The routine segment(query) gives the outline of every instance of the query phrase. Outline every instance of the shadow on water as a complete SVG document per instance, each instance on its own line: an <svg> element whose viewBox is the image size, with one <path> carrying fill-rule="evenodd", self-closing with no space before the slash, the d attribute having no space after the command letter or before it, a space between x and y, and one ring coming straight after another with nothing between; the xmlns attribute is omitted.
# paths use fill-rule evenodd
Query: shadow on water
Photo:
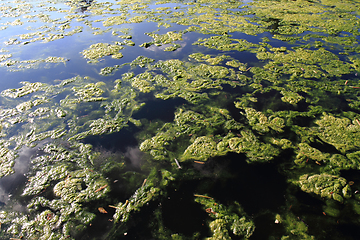
<svg viewBox="0 0 360 240"><path fill-rule="evenodd" d="M140 119L145 118L150 121L155 120L161 120L165 122L169 122L173 121L174 117L174 114L176 107L186 103L188 102L181 98L175 98L173 99L169 99L165 101L160 99L154 99L146 102L146 105L133 115L133 118L138 119Z"/></svg>
<svg viewBox="0 0 360 240"><path fill-rule="evenodd" d="M219 178L213 178L208 180L208 183L211 184L211 189L208 190L210 195L224 203L234 201L239 202L246 212L250 215L255 215L260 214L266 209L272 211L276 210L285 203L284 195L286 187L286 183L285 179L278 171L276 165L271 163L259 164L248 164L245 160L245 156L240 154L230 153L223 157L215 158L211 160L216 166L226 166Z"/></svg>
<svg viewBox="0 0 360 240"><path fill-rule="evenodd" d="M174 232L178 232L183 234L187 236L190 236L196 232L204 234L208 232L207 224L205 222L208 217L207 213L201 209L201 205L195 202L193 194L196 190L198 183L197 181L188 181L181 184L179 188L171 189L168 193L168 197L162 201L163 220L165 226L170 229Z"/></svg>
<svg viewBox="0 0 360 240"><path fill-rule="evenodd" d="M102 135L98 136L96 135L87 137L82 141L87 144L91 144L94 148L99 148L113 151L117 151L126 152L127 148L131 146L137 145L137 141L135 137L134 138L134 133L138 132L139 130L136 126L130 123L129 127L121 129L119 132L114 133L106 135Z"/></svg>
<svg viewBox="0 0 360 240"><path fill-rule="evenodd" d="M210 219L199 204L195 203L193 194L205 194L212 197L219 203L229 206L236 201L242 206L244 210L256 224L256 231L251 239L264 239L263 237L268 235L270 231L269 226L274 220L274 212L278 211L285 202L285 197L286 183L285 179L278 171L276 165L271 163L263 164L250 164L246 163L244 155L231 153L223 157L218 157L211 159L203 165L194 163L193 167L199 174L199 179L195 179L190 181L184 181L176 188L168 191L168 198L162 202L163 218L166 227L176 232L180 232L188 236L198 230L203 234L210 234L204 223Z"/></svg>

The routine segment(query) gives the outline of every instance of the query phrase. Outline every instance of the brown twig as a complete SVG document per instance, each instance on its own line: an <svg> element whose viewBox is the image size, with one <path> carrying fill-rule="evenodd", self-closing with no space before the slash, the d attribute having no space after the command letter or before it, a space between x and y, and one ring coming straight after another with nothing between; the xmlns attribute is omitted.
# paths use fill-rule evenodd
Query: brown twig
<svg viewBox="0 0 360 240"><path fill-rule="evenodd" d="M108 185L107 184L101 187L96 190L95 189L95 193L100 191L106 188Z"/></svg>
<svg viewBox="0 0 360 240"><path fill-rule="evenodd" d="M213 198L208 196L202 195L194 194L195 197L201 197L210 199L214 199Z"/></svg>
<svg viewBox="0 0 360 240"><path fill-rule="evenodd" d="M205 164L205 162L198 161L194 161L194 163L203 164Z"/></svg>

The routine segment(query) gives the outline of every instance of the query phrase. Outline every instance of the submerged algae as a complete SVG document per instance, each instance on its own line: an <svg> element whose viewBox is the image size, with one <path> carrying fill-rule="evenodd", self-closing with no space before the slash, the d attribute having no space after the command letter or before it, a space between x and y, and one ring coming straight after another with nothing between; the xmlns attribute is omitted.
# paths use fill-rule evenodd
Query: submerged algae
<svg viewBox="0 0 360 240"><path fill-rule="evenodd" d="M246 215L241 208L236 202L234 203L235 211L228 208L222 204L218 203L213 199L207 196L195 197L195 201L201 204L203 208L209 215L214 220L209 223L210 228L213 234L212 237L205 238L209 240L226 239L232 239L229 234L229 230L236 236L242 237L242 239L247 239L251 237L254 232L255 228L254 223L250 220L248 220Z"/></svg>
<svg viewBox="0 0 360 240"><path fill-rule="evenodd" d="M91 160L94 156L89 147L83 144L75 144L71 146L72 151L64 149L61 145L48 144L43 147L44 154L32 160L33 164L32 171L34 174L29 180L23 192L24 195L33 197L31 201L27 206L30 211L39 214L28 216L25 214L11 219L7 232L19 236L26 236L30 238L42 239L55 238L59 239L72 238L80 231L88 226L95 219L95 213L91 210L81 205L104 198L109 190L107 187L108 181L100 174L91 169L92 167ZM54 197L47 198L54 193Z"/></svg>
<svg viewBox="0 0 360 240"><path fill-rule="evenodd" d="M149 185L146 185L136 190L132 197L124 203L118 203L114 216L115 223L120 222L118 221L124 222L128 221L131 213L135 212L136 211L140 211L142 206L153 200L159 195L160 191L160 189Z"/></svg>

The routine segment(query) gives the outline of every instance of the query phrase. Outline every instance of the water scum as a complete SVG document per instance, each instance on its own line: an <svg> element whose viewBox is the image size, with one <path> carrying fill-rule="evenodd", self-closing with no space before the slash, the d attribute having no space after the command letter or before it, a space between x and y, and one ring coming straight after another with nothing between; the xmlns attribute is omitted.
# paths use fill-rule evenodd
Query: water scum
<svg viewBox="0 0 360 240"><path fill-rule="evenodd" d="M0 207L1 238L52 239L282 239L355 239L359 236L360 192L359 164L360 148L360 103L358 73L360 68L359 47L360 2L327 0L311 1L260 0L247 2L218 0L180 1L124 1L17 1L0 3L2 42L0 53L0 68L13 74L46 69L65 69L80 61L84 70L90 64L92 69L60 80L48 81L37 80L20 82L20 86L2 90L0 114L0 177L5 179L16 171L15 165L23 148L33 148L35 153L31 158L26 182L16 189L0 189L2 194L21 203L25 211L6 200ZM231 154L236 154L236 161L245 161L253 166L275 165L286 181L274 208L240 206L263 190L250 181L235 184L248 187L249 191L218 194L221 190L211 188L220 184L226 187L229 180L239 178L227 173L235 170L227 168ZM88 139L99 139L100 145L115 136L126 139L123 129L133 129L138 142L135 166L132 160L134 154L120 153L115 149L93 148ZM154 111L146 106L156 99L172 105L172 121L164 121L161 116L151 119L141 110ZM28 56L42 46L50 46L51 50ZM70 49L56 51L63 43ZM90 39L85 42L75 41L75 37ZM169 200L179 204L169 209ZM150 47L161 51L144 51ZM78 56L68 54L76 49ZM171 213L172 221L165 221ZM251 172L259 178L261 173Z"/></svg>

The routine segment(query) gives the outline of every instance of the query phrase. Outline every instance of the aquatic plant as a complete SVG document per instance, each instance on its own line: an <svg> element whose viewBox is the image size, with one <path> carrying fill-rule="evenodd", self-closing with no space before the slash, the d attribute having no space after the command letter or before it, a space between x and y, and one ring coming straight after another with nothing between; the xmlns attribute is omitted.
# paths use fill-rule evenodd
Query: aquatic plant
<svg viewBox="0 0 360 240"><path fill-rule="evenodd" d="M118 45L113 45L102 43L98 43L90 46L89 49L84 50L82 53L85 58L90 59L90 61L88 62L95 63L99 60L98 59L102 57L111 55L113 59L114 58L121 58L123 55L117 51L123 49L123 47Z"/></svg>
<svg viewBox="0 0 360 240"><path fill-rule="evenodd" d="M196 195L195 201L203 205L203 208L209 215L214 220L210 222L209 226L213 234L211 238L206 238L210 240L215 239L232 239L229 234L229 232L244 239L248 239L253 233L255 229L254 223L250 220L248 220L238 203L234 203L236 211L231 210L225 206L216 202L213 198L206 196Z"/></svg>

